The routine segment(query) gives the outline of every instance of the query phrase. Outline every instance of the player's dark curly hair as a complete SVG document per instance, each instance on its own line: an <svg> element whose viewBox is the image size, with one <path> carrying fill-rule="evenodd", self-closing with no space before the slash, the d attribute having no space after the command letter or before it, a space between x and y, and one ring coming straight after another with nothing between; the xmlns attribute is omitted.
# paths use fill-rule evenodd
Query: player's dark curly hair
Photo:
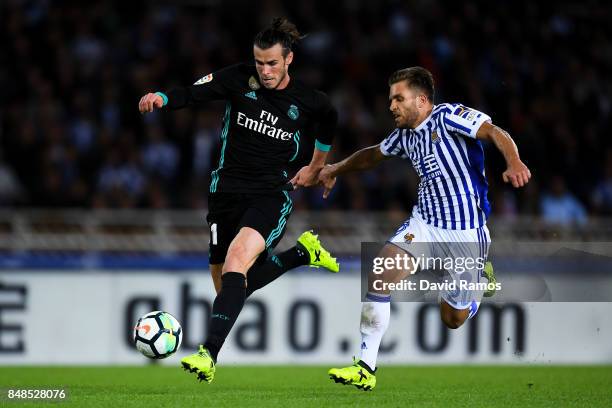
<svg viewBox="0 0 612 408"><path fill-rule="evenodd" d="M281 44L283 51L283 56L286 57L292 49L293 45L297 43L300 39L305 38L299 32L294 24L290 22L285 18L275 18L270 26L264 29L257 34L254 39L254 43L258 48L265 49L271 48L276 44Z"/></svg>
<svg viewBox="0 0 612 408"><path fill-rule="evenodd" d="M433 103L435 94L435 89L434 80L431 72L422 67L417 66L403 69L394 72L389 78L389 87L391 85L405 80L410 88L416 88L425 93L429 101Z"/></svg>

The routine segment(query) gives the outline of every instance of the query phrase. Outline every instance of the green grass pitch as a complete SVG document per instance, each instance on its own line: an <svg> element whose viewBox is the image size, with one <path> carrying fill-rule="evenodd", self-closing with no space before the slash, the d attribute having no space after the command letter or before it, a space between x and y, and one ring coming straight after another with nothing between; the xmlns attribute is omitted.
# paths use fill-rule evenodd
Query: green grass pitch
<svg viewBox="0 0 612 408"><path fill-rule="evenodd" d="M219 366L213 384L201 383L178 367L147 366L143 367L0 367L0 387L5 395L0 398L0 406L38 406L42 404L28 402L6 403L7 388L49 388L65 386L69 393L68 400L61 404L44 406L114 407L265 407L446 407L450 408L467 407L612 407L612 366L418 366L382 367L377 376L378 384L375 390L368 392L335 383L326 377L327 367L273 366Z"/></svg>

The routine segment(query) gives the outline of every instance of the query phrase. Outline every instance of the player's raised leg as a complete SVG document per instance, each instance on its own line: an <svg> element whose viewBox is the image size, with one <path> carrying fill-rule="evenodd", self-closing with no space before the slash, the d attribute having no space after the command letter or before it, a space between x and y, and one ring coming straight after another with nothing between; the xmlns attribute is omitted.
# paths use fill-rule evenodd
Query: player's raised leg
<svg viewBox="0 0 612 408"><path fill-rule="evenodd" d="M288 271L306 265L316 268L322 267L333 273L339 272L339 263L321 243L316 235L311 231L305 231L298 239L295 246L277 255L267 256L264 262L257 262L248 270L247 297L257 290L269 284ZM212 280L217 294L221 291L221 279L223 264L210 264Z"/></svg>
<svg viewBox="0 0 612 408"><path fill-rule="evenodd" d="M247 293L247 297L257 290L267 285L289 270L306 265L317 268L322 267L334 273L339 272L339 265L336 258L332 257L329 251L324 248L317 236L311 231L306 231L300 235L295 246L277 255L269 256L263 263L254 265L248 272Z"/></svg>
<svg viewBox="0 0 612 408"><path fill-rule="evenodd" d="M375 289L373 284L374 280L380 280L382 276L371 273L369 277L369 289L366 297L367 301L362 304L360 328L361 335L359 359L355 359L353 365L341 368L333 368L328 371L329 377L337 383L354 386L365 391L372 390L376 385L376 364L378 353L382 339L389 325L390 317L390 302L391 298L389 290L385 287L379 290ZM413 271L403 269L390 269L383 272L382 282L398 282ZM392 244L387 244L377 256L385 258L394 258L398 255L403 256L407 253L397 246Z"/></svg>

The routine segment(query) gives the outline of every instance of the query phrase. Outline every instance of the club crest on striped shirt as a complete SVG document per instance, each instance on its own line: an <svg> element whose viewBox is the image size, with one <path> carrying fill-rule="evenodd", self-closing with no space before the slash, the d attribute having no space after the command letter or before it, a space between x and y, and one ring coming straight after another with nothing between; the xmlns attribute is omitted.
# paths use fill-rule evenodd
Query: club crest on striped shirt
<svg viewBox="0 0 612 408"><path fill-rule="evenodd" d="M439 143L441 139L440 138L437 132L438 131L433 131L431 135L431 139L432 143Z"/></svg>

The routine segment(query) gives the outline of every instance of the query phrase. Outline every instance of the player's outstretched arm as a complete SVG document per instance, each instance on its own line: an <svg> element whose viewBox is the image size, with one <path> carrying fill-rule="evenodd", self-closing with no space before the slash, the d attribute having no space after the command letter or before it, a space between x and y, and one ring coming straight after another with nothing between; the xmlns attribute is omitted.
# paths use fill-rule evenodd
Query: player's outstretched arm
<svg viewBox="0 0 612 408"><path fill-rule="evenodd" d="M325 166L319 174L319 182L323 185L325 189L322 197L326 199L336 183L336 177L342 174L370 169L376 166L382 161L391 157L383 155L380 149L380 145L375 145L360 150L343 160L339 162Z"/></svg>
<svg viewBox="0 0 612 408"><path fill-rule="evenodd" d="M479 139L492 142L502 154L506 162L507 168L502 175L504 182L511 183L516 188L522 187L527 184L531 176L530 170L520 159L518 149L508 132L488 122L484 122L475 136Z"/></svg>
<svg viewBox="0 0 612 408"><path fill-rule="evenodd" d="M141 114L152 112L153 110L163 108L173 110L180 109L192 105L217 100L227 99L230 92L228 83L234 80L239 73L242 65L238 64L207 75L195 82L193 85L176 87L168 90L152 93L148 93L141 98L139 104L139 110Z"/></svg>

